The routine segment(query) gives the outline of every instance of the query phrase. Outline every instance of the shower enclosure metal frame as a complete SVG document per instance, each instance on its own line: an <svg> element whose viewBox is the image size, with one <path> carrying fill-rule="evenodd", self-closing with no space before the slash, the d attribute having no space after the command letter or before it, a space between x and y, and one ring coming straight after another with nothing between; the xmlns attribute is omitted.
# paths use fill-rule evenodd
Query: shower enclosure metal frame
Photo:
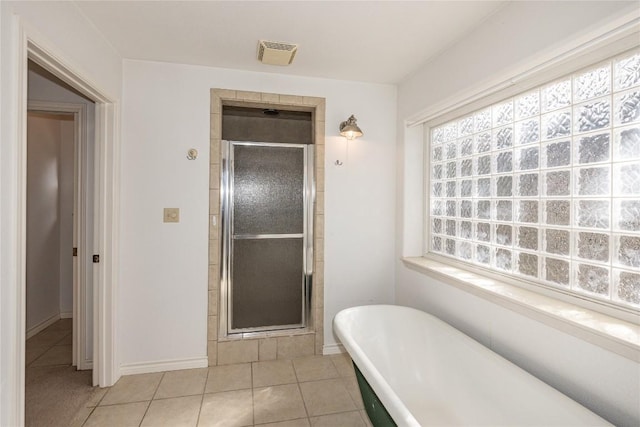
<svg viewBox="0 0 640 427"><path fill-rule="evenodd" d="M314 158L314 144L297 144L222 140L222 146L220 194L221 214L221 248L220 279L219 334L223 337L238 335L246 338L254 336L259 337L270 331L298 329L303 330L310 328L313 275L314 213L315 199ZM234 235L233 213L234 209L234 151L233 146L277 147L298 148L303 150L304 167L303 172L303 234L266 234ZM233 293L232 264L233 242L240 239L272 239L276 238L302 238L303 260L301 284L302 305L301 310L301 320L299 324L276 325L242 328L233 328Z"/></svg>

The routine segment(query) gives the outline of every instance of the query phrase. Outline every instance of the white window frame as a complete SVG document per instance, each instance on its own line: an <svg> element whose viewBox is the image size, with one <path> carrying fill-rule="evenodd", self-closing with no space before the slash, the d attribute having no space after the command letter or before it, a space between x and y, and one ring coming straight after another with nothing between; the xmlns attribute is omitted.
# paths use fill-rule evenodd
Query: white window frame
<svg viewBox="0 0 640 427"><path fill-rule="evenodd" d="M429 252L431 238L430 203L430 132L432 128L522 93L567 75L592 67L600 62L638 47L638 23L632 19L628 24L589 42L581 45L569 52L532 67L522 73L479 91L466 98L450 101L445 105L434 106L430 111L406 122L408 126L422 124L424 132L424 157L423 161L424 173L423 235L423 257L426 263L433 261L484 278L511 285L561 301L635 324L639 323L638 311L630 307L621 306L610 301L598 299L553 286L531 281L515 276ZM419 261L408 261L416 266Z"/></svg>

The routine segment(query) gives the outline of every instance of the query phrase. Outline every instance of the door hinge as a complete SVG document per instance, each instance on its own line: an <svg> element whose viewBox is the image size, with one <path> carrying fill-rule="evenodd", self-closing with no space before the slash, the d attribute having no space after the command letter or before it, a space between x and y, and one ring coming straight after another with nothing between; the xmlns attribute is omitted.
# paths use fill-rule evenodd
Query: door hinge
<svg viewBox="0 0 640 427"><path fill-rule="evenodd" d="M93 257L93 263L99 263L100 261L100 256L98 254L94 254Z"/></svg>
<svg viewBox="0 0 640 427"><path fill-rule="evenodd" d="M74 247L72 252L72 256L74 257L78 256L78 248L76 247Z"/></svg>

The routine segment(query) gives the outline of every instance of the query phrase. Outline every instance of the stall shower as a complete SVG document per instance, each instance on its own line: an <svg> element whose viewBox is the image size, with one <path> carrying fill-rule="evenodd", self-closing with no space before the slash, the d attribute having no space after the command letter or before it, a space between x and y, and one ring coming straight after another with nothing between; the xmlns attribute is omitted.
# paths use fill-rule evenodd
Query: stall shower
<svg viewBox="0 0 640 427"><path fill-rule="evenodd" d="M220 297L219 314L220 336L231 338L240 336L245 338L263 336L270 333L308 333L313 330L312 301L314 278L315 175L316 149L314 142L312 112L285 109L248 107L239 105L225 105L222 109L220 152L219 204L220 208Z"/></svg>

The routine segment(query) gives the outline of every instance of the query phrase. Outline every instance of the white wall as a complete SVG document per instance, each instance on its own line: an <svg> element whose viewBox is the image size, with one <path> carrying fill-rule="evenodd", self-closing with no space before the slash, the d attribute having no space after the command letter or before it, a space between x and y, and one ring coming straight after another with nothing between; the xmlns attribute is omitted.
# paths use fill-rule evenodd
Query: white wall
<svg viewBox="0 0 640 427"><path fill-rule="evenodd" d="M336 343L331 327L332 318L340 309L354 305L392 301L394 273L394 205L396 89L392 86L296 77L192 66L125 60L123 99L121 263L120 290L118 298L121 359L123 364L206 356L209 147L210 88L221 88L326 97L326 123L325 272L325 344ZM347 160L344 139L338 136L338 124L351 114L356 114L365 136L350 144ZM162 207L180 207L182 221L178 224L162 224ZM200 157L195 161L186 160L186 152L191 147L199 149ZM340 168L332 164L338 157L345 163Z"/></svg>
<svg viewBox="0 0 640 427"><path fill-rule="evenodd" d="M3 26L7 32L11 31L10 22L13 16L17 18L31 39L44 48L49 48L59 54L59 59L89 81L94 83L103 92L116 100L120 97L122 84L122 62L120 56L113 47L95 27L72 2L58 1L35 1L31 2L17 1L2 1ZM9 50L6 53L9 60ZM7 42L11 41L9 36Z"/></svg>
<svg viewBox="0 0 640 427"><path fill-rule="evenodd" d="M18 308L24 302L20 293L21 269L17 252L21 220L17 215L22 202L20 195L20 186L23 170L19 159L23 147L17 146L18 136L22 131L17 119L21 86L18 71L22 58L18 48L20 39L19 24L23 25L29 37L52 51L58 59L99 88L116 102L120 99L122 77L121 58L115 51L84 17L72 2L15 2L1 1L0 6L0 101L0 192L3 198L0 207L0 307L0 425L15 425L22 419L20 397L16 392L22 382L22 353L17 349L22 338L16 334L21 321Z"/></svg>
<svg viewBox="0 0 640 427"><path fill-rule="evenodd" d="M59 208L60 190L59 183L60 149L62 142L60 120L54 116L38 114L29 114L27 132L28 143L27 182L27 215L26 288L26 327L27 331L55 316L60 314L60 223Z"/></svg>
<svg viewBox="0 0 640 427"><path fill-rule="evenodd" d="M59 154L59 196L60 240L59 244L60 264L59 284L60 284L59 303L60 315L66 317L71 317L73 310L73 265L72 248L74 247L73 235L74 181L74 137L75 129L73 120L60 122L61 142Z"/></svg>
<svg viewBox="0 0 640 427"><path fill-rule="evenodd" d="M422 182L423 174L421 159L422 139L420 129L402 129L404 120L473 88L483 87L486 83L513 70L522 71L523 64L571 42L582 39L595 30L609 26L631 11L638 11L636 2L512 2L488 19L480 28L427 64L398 86L399 129L398 168L397 257L421 255ZM640 425L640 365L634 362L514 312L410 270L398 262L396 270L396 302L431 312L494 350L617 425Z"/></svg>
<svg viewBox="0 0 640 427"><path fill-rule="evenodd" d="M565 45L567 41L583 38L594 30L638 9L637 1L557 1L551 2L519 1L510 3L489 18L478 28L462 40L431 60L398 85L398 113L402 120L432 105L484 83L494 80L497 75L502 75L512 70L525 71L524 64L530 63L531 58L546 52L552 52Z"/></svg>
<svg viewBox="0 0 640 427"><path fill-rule="evenodd" d="M30 113L28 117L27 133L28 147L27 178L27 208L26 307L26 329L27 333L55 317L70 315L73 308L73 266L71 250L73 246L73 218L74 132L73 117L52 114Z"/></svg>

